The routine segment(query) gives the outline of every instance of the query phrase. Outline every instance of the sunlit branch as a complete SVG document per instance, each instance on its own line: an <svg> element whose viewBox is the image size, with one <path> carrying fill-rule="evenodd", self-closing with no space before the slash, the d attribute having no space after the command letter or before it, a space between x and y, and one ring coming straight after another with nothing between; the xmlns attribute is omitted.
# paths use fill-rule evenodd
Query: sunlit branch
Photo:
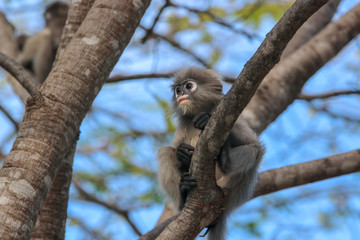
<svg viewBox="0 0 360 240"><path fill-rule="evenodd" d="M261 173L259 177L259 181L256 187L254 197L271 193L292 187L298 186L322 180L360 171L360 149L341 154L335 155L312 161L298 164L291 165L280 168L269 170Z"/></svg>
<svg viewBox="0 0 360 240"><path fill-rule="evenodd" d="M40 86L33 78L22 66L6 55L0 52L0 65L14 77L28 92L31 96L34 96L37 92Z"/></svg>

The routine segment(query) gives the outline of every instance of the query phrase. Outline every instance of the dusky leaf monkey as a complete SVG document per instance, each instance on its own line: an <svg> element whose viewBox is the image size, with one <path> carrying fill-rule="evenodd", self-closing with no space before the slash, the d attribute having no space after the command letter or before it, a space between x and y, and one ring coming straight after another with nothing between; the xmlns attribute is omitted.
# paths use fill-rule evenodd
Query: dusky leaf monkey
<svg viewBox="0 0 360 240"><path fill-rule="evenodd" d="M45 10L44 15L46 25L41 31L30 37L20 36L23 39L18 39L18 45L20 50L22 50L17 58L17 61L31 72L39 83L43 83L50 71L54 60L64 26L67 18L68 4L63 2L55 2L48 5Z"/></svg>
<svg viewBox="0 0 360 240"><path fill-rule="evenodd" d="M201 132L205 127L209 119L223 96L222 89L221 76L212 70L207 70L199 68L189 68L183 70L176 74L175 80L172 86L173 94L173 110L178 120L178 124L172 145L160 147L158 151L159 171L158 178L161 186L170 202L180 210L182 209L186 200L187 194L197 184L196 179L189 174L189 169L192 155L194 151ZM264 154L264 149L257 136L250 128L244 119L239 117L225 142L217 159L216 168L216 176L217 184L222 188L228 189L230 192L224 203L224 211L211 226L208 227L209 233L208 240L221 240L225 238L226 228L226 219L233 210L243 204L252 197L254 189L256 184L258 167Z"/></svg>

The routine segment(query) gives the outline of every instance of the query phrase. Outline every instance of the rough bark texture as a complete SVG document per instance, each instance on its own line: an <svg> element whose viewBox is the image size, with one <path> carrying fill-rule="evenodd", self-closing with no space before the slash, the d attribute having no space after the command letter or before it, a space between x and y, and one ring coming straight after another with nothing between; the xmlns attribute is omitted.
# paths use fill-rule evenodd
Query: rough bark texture
<svg viewBox="0 0 360 240"><path fill-rule="evenodd" d="M291 187L297 186L322 180L360 171L360 149L353 151L324 158L299 164L291 165L276 169L265 171L260 174L254 197L274 192Z"/></svg>
<svg viewBox="0 0 360 240"><path fill-rule="evenodd" d="M296 98L307 80L332 58L338 54L344 46L352 40L360 31L360 4L357 4L356 6L335 22L328 24L321 32L291 55L283 60L276 66L272 70L266 77L258 89L256 93L242 114L243 117L248 121L250 125L257 133L261 132L281 114Z"/></svg>
<svg viewBox="0 0 360 240"><path fill-rule="evenodd" d="M178 217L159 235L158 239L194 239L205 226L213 221L217 215L221 213L221 203L223 199L223 195L216 186L214 173L215 159L229 132L241 112L249 101L264 77L278 61L282 52L296 31L311 15L328 1L325 0L313 2L315 1L303 0L305 1L296 1L292 7L288 10L268 35L255 54L247 63L233 86L223 99L202 134L196 148L197 148L192 158L191 173L197 180L199 186L189 193L185 207Z"/></svg>
<svg viewBox="0 0 360 240"><path fill-rule="evenodd" d="M31 240L60 240L65 238L65 232L67 216L67 209L69 197L69 189L71 184L73 160L76 148L76 141L70 151L62 161L61 167L57 173L54 181L43 205L31 236ZM82 2L76 1L74 4L70 6L67 23L64 30L56 58L58 59L71 39L78 29L92 5L94 1Z"/></svg>
<svg viewBox="0 0 360 240"><path fill-rule="evenodd" d="M37 95L28 100L25 115L17 138L0 171L0 203L2 211L0 211L0 239L28 239L34 227L39 210L42 204L65 155L76 141L80 125L84 117L113 67L124 50L144 13L150 1L126 1L97 0L90 10L83 23L65 50Z"/></svg>
<svg viewBox="0 0 360 240"><path fill-rule="evenodd" d="M56 175L55 179L48 194L47 195L46 200L43 204L33 232L32 231L31 240L60 240L65 238L65 231L67 215L67 210L69 195L69 188L71 183L72 175L73 156L74 158L76 144L74 144L73 147L69 153L63 160L60 168Z"/></svg>

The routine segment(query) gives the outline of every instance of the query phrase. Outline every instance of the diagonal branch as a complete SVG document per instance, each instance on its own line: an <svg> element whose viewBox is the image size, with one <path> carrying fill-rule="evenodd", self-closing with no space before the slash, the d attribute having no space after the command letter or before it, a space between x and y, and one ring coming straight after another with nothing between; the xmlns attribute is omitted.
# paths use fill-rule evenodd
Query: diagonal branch
<svg viewBox="0 0 360 240"><path fill-rule="evenodd" d="M6 55L0 52L0 66L1 66L13 76L28 92L31 96L33 96L37 93L40 86L33 78L22 66Z"/></svg>
<svg viewBox="0 0 360 240"><path fill-rule="evenodd" d="M318 181L343 175L360 171L360 149L358 149L353 151L324 158L312 161L283 167L266 171L260 174L254 197L271 193L285 189Z"/></svg>
<svg viewBox="0 0 360 240"><path fill-rule="evenodd" d="M76 180L73 180L73 183L76 188L82 197L86 200L100 205L116 213L124 218L129 224L135 233L139 236L141 236L141 232L140 231L136 226L133 221L129 218L129 212L120 208L114 204L110 204L110 203L104 201L97 198L93 195L85 191Z"/></svg>
<svg viewBox="0 0 360 240"><path fill-rule="evenodd" d="M337 91L325 93L319 94L309 95L300 93L297 98L302 100L311 101L317 99L324 99L339 96L343 95L360 94L360 90L344 90L342 91Z"/></svg>
<svg viewBox="0 0 360 240"><path fill-rule="evenodd" d="M173 72L165 73L154 73L144 74L126 75L121 75L119 74L109 78L106 82L107 83L111 83L123 81L130 80L138 79L151 78L169 78L173 76L178 71L171 71Z"/></svg>
<svg viewBox="0 0 360 240"><path fill-rule="evenodd" d="M19 129L19 125L18 123L11 115L4 107L0 105L0 112L1 110L12 123L14 126L17 132Z"/></svg>
<svg viewBox="0 0 360 240"><path fill-rule="evenodd" d="M360 33L360 4L358 4L336 21L329 24L318 34L292 54L287 57L274 67L264 80L254 96L244 111L242 115L256 132L260 133L282 113L297 97L306 81L331 59L335 56L352 40Z"/></svg>
<svg viewBox="0 0 360 240"><path fill-rule="evenodd" d="M353 151L307 162L269 170L260 173L259 178L253 198L289 188L327 179L355 172L360 171L360 149ZM156 233L165 228L165 227L162 223L150 232L144 235L142 239L153 239L156 237ZM169 220L170 222L173 218Z"/></svg>
<svg viewBox="0 0 360 240"><path fill-rule="evenodd" d="M153 33L154 28L160 18L160 16L167 7L172 6L172 3L171 5L170 0L165 0L165 4L161 7L158 13L153 22L152 26L148 29L147 28L145 36L141 39L142 44L143 42L144 44L147 40Z"/></svg>
<svg viewBox="0 0 360 240"><path fill-rule="evenodd" d="M208 10L200 10L188 7L189 6L175 4L171 3L172 6L185 9L190 12L194 13L198 15L201 14L205 14L207 15L217 24L227 28L236 33L242 34L242 35L246 36L246 37L251 40L256 36L253 34L251 34L244 30L235 28L234 26L229 23L218 17L210 11Z"/></svg>
<svg viewBox="0 0 360 240"><path fill-rule="evenodd" d="M152 36L156 38L159 38L167 42L174 47L189 55L194 58L194 59L205 67L209 68L210 66L207 62L189 50L180 45L180 43L169 37L158 34L154 32L152 32ZM148 29L142 26L138 26L141 28L146 31L148 31Z"/></svg>

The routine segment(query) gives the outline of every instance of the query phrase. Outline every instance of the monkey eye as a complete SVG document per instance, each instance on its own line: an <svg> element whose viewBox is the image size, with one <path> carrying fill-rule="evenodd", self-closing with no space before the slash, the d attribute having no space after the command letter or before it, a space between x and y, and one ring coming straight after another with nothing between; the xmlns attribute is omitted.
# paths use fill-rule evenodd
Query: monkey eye
<svg viewBox="0 0 360 240"><path fill-rule="evenodd" d="M180 95L181 89L178 85L175 89L175 93L178 95L179 93Z"/></svg>
<svg viewBox="0 0 360 240"><path fill-rule="evenodd" d="M197 88L197 86L195 82L190 81L185 84L185 88L188 90L193 91Z"/></svg>

